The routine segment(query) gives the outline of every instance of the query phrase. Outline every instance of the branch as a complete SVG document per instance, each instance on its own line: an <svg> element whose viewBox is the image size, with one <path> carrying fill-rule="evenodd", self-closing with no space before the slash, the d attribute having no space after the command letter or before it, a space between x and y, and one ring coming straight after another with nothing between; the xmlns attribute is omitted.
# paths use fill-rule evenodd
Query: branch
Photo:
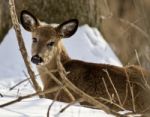
<svg viewBox="0 0 150 117"><path fill-rule="evenodd" d="M30 81L31 78L28 78L27 76L27 78L19 82L13 86L8 89L11 90L12 90L18 86L25 82ZM37 74L36 76L38 76Z"/></svg>
<svg viewBox="0 0 150 117"><path fill-rule="evenodd" d="M126 76L129 87L132 99L132 101L133 111L136 112L135 99L133 90L132 85L130 81L130 78L127 72L127 69L125 67L124 69Z"/></svg>
<svg viewBox="0 0 150 117"><path fill-rule="evenodd" d="M35 75L31 68L30 62L28 60L28 55L24 44L23 39L21 32L20 26L17 18L15 6L14 0L9 0L10 13L12 21L16 34L19 47L19 48L21 52L21 54L23 58L25 64L29 75L33 84L34 88L36 91L37 92L41 91L41 89L36 80L35 79Z"/></svg>
<svg viewBox="0 0 150 117"><path fill-rule="evenodd" d="M47 117L49 117L50 113L50 110L53 105L57 99L61 91L62 87L60 87L60 90L59 88L55 96L53 101L52 102L49 106L47 112Z"/></svg>
<svg viewBox="0 0 150 117"><path fill-rule="evenodd" d="M63 84L58 78L56 78L54 74L50 71L49 72L47 68L45 68L45 70L50 77L60 86L64 85ZM65 93L69 96L69 97L73 102L75 99L75 98L69 90L65 87L63 88L65 89L63 89ZM57 71L58 73L58 70Z"/></svg>
<svg viewBox="0 0 150 117"><path fill-rule="evenodd" d="M0 108L13 104L21 101L25 99L30 98L34 96L47 94L48 93L52 93L60 89L62 87L58 86L55 86L57 87L54 87L50 89L43 91L38 92L24 96L21 96L14 100L0 105ZM63 85L62 88L64 87Z"/></svg>
<svg viewBox="0 0 150 117"><path fill-rule="evenodd" d="M23 83L29 80L30 80L30 78L26 78L28 79L25 79L21 81L13 86L8 89L11 90L12 90Z"/></svg>
<svg viewBox="0 0 150 117"><path fill-rule="evenodd" d="M68 108L73 105L77 103L80 103L84 101L82 98L80 98L78 99L73 101L64 107L59 111L57 115L61 114L62 113Z"/></svg>
<svg viewBox="0 0 150 117"><path fill-rule="evenodd" d="M108 71L106 70L108 69L103 69L103 70L107 75L110 82L114 90L119 102L119 106L120 104L122 107L122 103L120 97L116 88L114 85L114 84L110 76Z"/></svg>

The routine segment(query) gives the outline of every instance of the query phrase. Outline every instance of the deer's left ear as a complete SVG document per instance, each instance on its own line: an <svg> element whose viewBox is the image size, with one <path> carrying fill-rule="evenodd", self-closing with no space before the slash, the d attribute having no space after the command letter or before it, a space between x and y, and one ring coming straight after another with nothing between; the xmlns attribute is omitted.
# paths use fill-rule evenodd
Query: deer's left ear
<svg viewBox="0 0 150 117"><path fill-rule="evenodd" d="M76 19L72 19L67 21L66 21L58 26L57 29L58 32L59 30L60 35L65 38L72 36L77 30L78 26L78 20Z"/></svg>

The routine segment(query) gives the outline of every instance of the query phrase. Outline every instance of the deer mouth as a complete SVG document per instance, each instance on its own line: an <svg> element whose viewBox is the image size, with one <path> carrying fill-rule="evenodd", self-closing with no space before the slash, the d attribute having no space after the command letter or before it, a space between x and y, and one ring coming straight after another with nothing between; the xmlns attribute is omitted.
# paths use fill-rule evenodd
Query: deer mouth
<svg viewBox="0 0 150 117"><path fill-rule="evenodd" d="M40 56L36 55L34 55L31 59L32 63L37 64L35 65L39 65L43 63L44 62L42 58Z"/></svg>

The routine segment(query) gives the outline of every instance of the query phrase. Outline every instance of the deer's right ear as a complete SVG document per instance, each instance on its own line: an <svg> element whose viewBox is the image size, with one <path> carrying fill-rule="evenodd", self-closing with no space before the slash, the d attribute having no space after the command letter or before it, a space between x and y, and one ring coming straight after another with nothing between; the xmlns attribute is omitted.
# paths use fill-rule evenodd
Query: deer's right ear
<svg viewBox="0 0 150 117"><path fill-rule="evenodd" d="M26 28L27 31L31 31L38 26L39 26L39 23L35 16L34 16L29 12L25 10L24 9L21 13L20 18L21 23L25 30Z"/></svg>

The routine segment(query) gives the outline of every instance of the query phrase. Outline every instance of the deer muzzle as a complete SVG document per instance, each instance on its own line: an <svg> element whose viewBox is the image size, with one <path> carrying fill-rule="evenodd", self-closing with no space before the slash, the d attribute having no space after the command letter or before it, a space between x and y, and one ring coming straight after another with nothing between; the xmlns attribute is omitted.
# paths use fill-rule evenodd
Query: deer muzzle
<svg viewBox="0 0 150 117"><path fill-rule="evenodd" d="M34 64L38 65L43 62L43 59L38 55L34 55L31 59L31 60Z"/></svg>

